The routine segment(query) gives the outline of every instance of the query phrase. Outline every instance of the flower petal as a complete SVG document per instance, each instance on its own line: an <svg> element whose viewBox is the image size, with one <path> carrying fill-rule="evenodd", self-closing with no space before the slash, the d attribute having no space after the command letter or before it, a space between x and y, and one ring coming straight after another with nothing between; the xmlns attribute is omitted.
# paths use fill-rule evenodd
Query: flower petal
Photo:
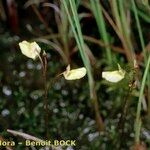
<svg viewBox="0 0 150 150"><path fill-rule="evenodd" d="M82 78L86 75L86 68L85 67L81 67L81 68L69 70L68 68L63 74L66 80L74 80Z"/></svg>
<svg viewBox="0 0 150 150"><path fill-rule="evenodd" d="M115 83L121 81L124 77L125 76L119 73L121 72L117 71L105 71L107 72L102 72L102 78L106 79L107 81Z"/></svg>
<svg viewBox="0 0 150 150"><path fill-rule="evenodd" d="M30 43L26 41L23 41L19 43L19 46L21 50L22 54L23 54L28 57L34 59L36 59L40 53L41 51L41 49L37 43L35 42Z"/></svg>
<svg viewBox="0 0 150 150"><path fill-rule="evenodd" d="M102 72L102 78L103 78L110 82L116 83L122 80L125 76L125 71L121 68L119 64L118 65L118 70L114 71L106 71Z"/></svg>

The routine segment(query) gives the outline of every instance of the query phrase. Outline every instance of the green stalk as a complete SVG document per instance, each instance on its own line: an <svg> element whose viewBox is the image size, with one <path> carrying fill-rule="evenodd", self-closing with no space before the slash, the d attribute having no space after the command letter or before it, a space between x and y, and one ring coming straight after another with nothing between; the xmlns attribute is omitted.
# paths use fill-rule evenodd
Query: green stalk
<svg viewBox="0 0 150 150"><path fill-rule="evenodd" d="M69 0L70 8L73 15L71 17L71 15L68 8L67 2L66 1L68 0L63 0L62 2L66 11L66 12L68 16L69 21L73 32L77 43L77 45L79 49L80 54L85 67L86 67L87 71L89 85L90 91L90 96L93 101L94 105L95 112L96 116L96 120L98 121L98 126L99 130L103 130L104 127L103 122L99 113L99 109L96 93L94 85L94 81L92 73L91 65L88 57L84 49L85 46L82 33L81 31L81 27L79 22L78 13L77 15L77 10L76 6L75 1Z"/></svg>
<svg viewBox="0 0 150 150"><path fill-rule="evenodd" d="M64 50L67 57L67 61L65 62L69 63L70 62L69 51L69 46L68 42L69 44L68 37L68 28L67 30L68 24L68 20L66 14L65 16L65 12L62 2L60 5L60 12L61 12L60 16L61 20L61 24L58 24L58 26L59 32L61 36L61 40L63 43Z"/></svg>
<svg viewBox="0 0 150 150"><path fill-rule="evenodd" d="M87 70L88 80L89 80L90 88L92 89L93 85L93 78L92 76L90 63L87 55L84 50L84 42L80 36L79 38L79 34L78 32L80 32L82 32L78 30L80 30L80 25L79 27L77 20L75 23L76 25L76 27L75 27L75 26L72 19L69 11L68 8L66 1L67 0L63 0L65 1L62 1L66 10L70 24L71 24L71 27L73 31L75 37L79 50L79 51L81 55L81 57L85 66ZM90 95L92 95L92 91L91 93L92 90L91 89L90 91ZM77 27L78 33L76 30L76 28ZM75 13L74 14L75 16Z"/></svg>
<svg viewBox="0 0 150 150"><path fill-rule="evenodd" d="M121 24L120 15L119 15L117 1L115 0L116 1L112 0L111 2L112 6L112 10L114 18L115 18L115 23L116 21L117 27L118 27L120 32L121 32L121 35L123 33Z"/></svg>
<svg viewBox="0 0 150 150"><path fill-rule="evenodd" d="M128 23L127 17L125 13L124 5L124 1L122 0L118 0L119 9L121 22L124 36L124 40L126 40L127 45L128 49L130 52L131 56L130 57L130 61L133 61L133 57L134 59L133 54L133 46L131 42L130 31L130 27Z"/></svg>
<svg viewBox="0 0 150 150"><path fill-rule="evenodd" d="M150 23L150 19L149 15L145 13L140 10L136 10L138 11L138 15L145 21L149 23Z"/></svg>
<svg viewBox="0 0 150 150"><path fill-rule="evenodd" d="M93 13L95 17L98 27L99 32L101 36L101 37L103 40L105 44L105 45L109 45L109 40L108 35L106 29L105 21L103 15L101 5L99 1L100 0L90 0ZM110 47L107 47L105 48L106 52L107 59L109 64L112 64L112 58L111 51Z"/></svg>
<svg viewBox="0 0 150 150"><path fill-rule="evenodd" d="M135 3L135 1L134 0L130 1L132 2L133 9L136 22L137 28L138 28L138 32L140 40L141 45L143 52L144 56L144 60L146 63L147 58L145 49L145 45L142 32L140 23L137 10Z"/></svg>
<svg viewBox="0 0 150 150"><path fill-rule="evenodd" d="M146 78L147 78L150 65L150 54L147 62L146 68L144 72L144 74L142 80L140 92L138 101L137 110L135 124L135 142L137 145L140 141L140 136L141 122L140 115L141 111L141 107L144 91L144 90L146 83Z"/></svg>
<svg viewBox="0 0 150 150"><path fill-rule="evenodd" d="M122 24L121 16L119 12L120 8L119 10L120 7L118 5L118 1L116 0L111 0L110 3L112 11L113 16L115 20L118 30L118 31L120 34L119 38L120 38L122 44L125 51L126 56L128 61L131 62L132 60L131 55L132 57L132 55L131 51L129 47L126 39L127 39L125 35L124 36L124 31L123 27L124 28Z"/></svg>
<svg viewBox="0 0 150 150"><path fill-rule="evenodd" d="M140 41L142 49L144 56L144 61L146 65L147 59L147 55L145 45L143 36L141 27L138 15L137 8L136 7L135 2L136 1L132 0L133 9L135 17L138 30ZM149 97L150 91L150 74L149 72L148 79L148 116L150 116L150 95Z"/></svg>

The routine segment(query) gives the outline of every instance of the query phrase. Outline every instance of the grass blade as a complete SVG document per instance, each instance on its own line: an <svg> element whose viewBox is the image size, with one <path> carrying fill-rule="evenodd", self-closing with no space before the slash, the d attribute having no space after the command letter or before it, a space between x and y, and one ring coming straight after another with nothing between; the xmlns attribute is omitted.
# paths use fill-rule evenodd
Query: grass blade
<svg viewBox="0 0 150 150"><path fill-rule="evenodd" d="M138 101L137 110L135 124L135 142L137 145L140 141L140 132L141 124L140 126L141 122L140 116L141 110L141 106L143 97L144 89L146 84L146 80L148 76L148 73L150 65L150 54L149 56L146 67L144 73L142 80L140 92Z"/></svg>
<svg viewBox="0 0 150 150"><path fill-rule="evenodd" d="M104 125L101 117L99 113L99 107L96 93L94 85L94 81L92 73L91 65L88 57L86 53L85 52L85 46L82 33L81 31L81 27L80 25L76 6L75 1L69 0L68 1L69 2L72 14L72 17L69 11L68 7L67 0L62 1L62 2L65 8L66 12L67 13L70 24L75 37L80 54L84 64L87 70L88 79L89 83L90 92L90 96L93 102L94 106L95 113L97 125L98 125L98 130L102 130L104 129Z"/></svg>
<svg viewBox="0 0 150 150"><path fill-rule="evenodd" d="M104 19L102 11L101 5L99 1L100 0L94 0L96 1L90 0L92 8L93 13L95 17L98 27L99 32L101 36L101 37L103 40L105 44L105 45L109 45L109 41L108 34L106 30L105 20ZM112 63L112 58L111 51L110 47L106 47L105 50L106 50L106 54L109 65L110 64Z"/></svg>

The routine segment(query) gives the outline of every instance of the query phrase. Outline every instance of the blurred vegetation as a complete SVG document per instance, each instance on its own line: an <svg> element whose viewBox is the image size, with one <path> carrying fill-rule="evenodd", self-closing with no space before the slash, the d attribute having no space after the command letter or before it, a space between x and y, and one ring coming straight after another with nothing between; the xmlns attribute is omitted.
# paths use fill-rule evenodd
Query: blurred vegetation
<svg viewBox="0 0 150 150"><path fill-rule="evenodd" d="M24 138L16 137L7 132L7 128L29 134L42 139L46 139L45 135L46 130L44 118L45 113L43 107L43 102L44 88L42 74L42 67L39 60L34 61L22 55L17 44L23 40L38 42L42 49L46 51L48 60L47 83L51 85L48 94L48 109L49 113L48 124L48 131L50 139L76 140L76 146L71 148L63 148L69 150L125 150L129 149L138 150L150 150L150 66L149 62L150 58L150 30L149 26L150 20L150 5L148 0L111 0L107 1L103 0L55 0L51 1L45 0L30 0L26 1L12 0L1 0L0 5L0 83L0 139L20 141L24 141ZM55 80L56 76L64 71L68 64L71 64L71 68L78 68L84 66L87 68L87 76L82 79L74 81L67 81L62 77ZM126 72L125 78L121 81L117 83L111 83L103 79L101 75L103 70L117 70L117 62ZM17 145L14 149L27 149L27 148Z"/></svg>

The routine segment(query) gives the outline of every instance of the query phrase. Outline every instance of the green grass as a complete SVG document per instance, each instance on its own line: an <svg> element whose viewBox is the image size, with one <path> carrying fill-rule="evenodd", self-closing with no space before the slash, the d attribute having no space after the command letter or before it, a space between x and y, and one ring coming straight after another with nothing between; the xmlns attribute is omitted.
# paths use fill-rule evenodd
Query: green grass
<svg viewBox="0 0 150 150"><path fill-rule="evenodd" d="M97 98L95 89L94 80L93 78L91 66L88 56L85 51L85 44L83 38L82 32L81 31L81 27L79 21L78 15L77 12L77 8L75 2L76 1L66 0L61 2L64 4L64 5L71 27L74 34L75 39L77 43L77 45L79 49L80 54L85 67L86 67L87 71L88 79L89 83L90 95L92 101L94 105L95 115L96 115L96 119L98 126L99 130L103 130L104 126L100 115L99 112L99 107ZM69 6L70 6L72 14L72 17L69 11Z"/></svg>
<svg viewBox="0 0 150 150"><path fill-rule="evenodd" d="M104 19L101 5L99 1L100 0L94 0L96 1L90 0L91 5L92 9L92 11L96 20L98 28L98 29L100 36L104 42L105 45L109 45L110 44L110 40L108 36L108 34L106 28L106 24ZM106 59L108 60L108 64L111 65L112 63L112 59L111 48L109 47L107 47L103 50L107 51L105 52L106 54Z"/></svg>
<svg viewBox="0 0 150 150"><path fill-rule="evenodd" d="M19 18L21 23L25 26L31 24L32 28L28 34L24 27L18 40L31 39L40 42L41 48L45 50L48 55L48 64L47 79L51 88L47 91L48 97L49 120L47 125L49 130L50 137L53 139L61 137L63 139L73 139L77 140L77 145L74 149L92 149L96 150L103 149L129 149L134 145L138 145L142 142L149 147L150 143L149 139L143 135L142 128L145 132L149 133L150 103L150 74L149 37L149 29L150 17L148 0L131 0L127 1L123 0L112 0L108 1L102 0L63 0L61 1L55 0L50 3L41 2L40 7L37 6L31 7L38 18L34 18L29 16L25 17ZM43 101L42 97L43 93L43 84L38 61L34 62L25 59L18 51L17 46L13 47L13 37L11 33L6 36L5 29L1 23L2 34L0 37L1 49L1 67L0 74L1 82L0 86L1 90L0 97L0 110L1 114L8 109L10 113L7 117L0 115L0 119L2 128L2 136L5 138L9 137L5 129L10 128L17 130L21 129L26 133L30 133L35 136L44 138L45 132L43 107ZM78 67L86 66L88 76L83 79L75 81L65 81L64 76L58 76L61 78L54 78L59 74L63 72L68 64L72 66L78 64ZM117 62L126 72L125 78L117 83L111 83L101 78L103 70L113 71L117 69ZM6 89L10 90L12 94L8 96L4 93ZM20 2L22 5L18 4L18 12L22 7L24 2ZM92 134L95 138L89 141ZM46 11L47 17L42 16ZM142 105L143 99L147 102ZM41 9L41 6L46 7L46 9ZM138 62L136 67L134 62ZM11 119L12 124L11 125L9 119ZM61 57L61 62L58 61ZM9 99L12 99L10 104ZM23 72L25 75L21 76ZM6 51L9 46L10 48Z"/></svg>
<svg viewBox="0 0 150 150"><path fill-rule="evenodd" d="M138 101L137 110L136 116L135 127L135 143L140 143L140 136L141 122L141 116L140 118L141 114L141 107L144 94L144 89L146 85L146 80L148 76L149 72L150 64L150 54L149 56L146 67L144 73L141 84L140 92Z"/></svg>

